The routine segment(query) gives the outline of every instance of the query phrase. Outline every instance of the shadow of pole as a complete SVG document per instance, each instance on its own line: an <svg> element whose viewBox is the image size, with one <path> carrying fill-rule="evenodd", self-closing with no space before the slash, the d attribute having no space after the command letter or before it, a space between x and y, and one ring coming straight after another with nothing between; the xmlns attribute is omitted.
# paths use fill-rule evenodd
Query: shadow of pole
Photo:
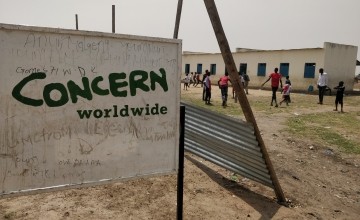
<svg viewBox="0 0 360 220"><path fill-rule="evenodd" d="M257 193L253 192L248 189L229 179L225 177L188 155L185 155L185 158L188 160L210 177L216 183L237 197L240 198L260 213L262 217L259 219L271 219L277 212L282 206L269 198ZM186 171L185 174L186 176Z"/></svg>

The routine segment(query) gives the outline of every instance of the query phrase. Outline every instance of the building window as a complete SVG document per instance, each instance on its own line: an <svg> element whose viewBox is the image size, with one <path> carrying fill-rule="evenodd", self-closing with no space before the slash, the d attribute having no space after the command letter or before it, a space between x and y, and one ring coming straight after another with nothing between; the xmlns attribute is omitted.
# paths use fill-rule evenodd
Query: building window
<svg viewBox="0 0 360 220"><path fill-rule="evenodd" d="M240 63L239 72L241 74L248 72L247 71L247 63Z"/></svg>
<svg viewBox="0 0 360 220"><path fill-rule="evenodd" d="M197 64L197 71L198 73L202 73L202 64Z"/></svg>
<svg viewBox="0 0 360 220"><path fill-rule="evenodd" d="M185 73L190 73L190 64L185 64Z"/></svg>
<svg viewBox="0 0 360 220"><path fill-rule="evenodd" d="M215 75L216 73L216 64L210 64L210 71L211 75Z"/></svg>
<svg viewBox="0 0 360 220"><path fill-rule="evenodd" d="M304 78L315 78L315 71L316 63L305 63L304 72Z"/></svg>
<svg viewBox="0 0 360 220"><path fill-rule="evenodd" d="M266 74L266 63L258 63L257 77L258 76L265 76Z"/></svg>
<svg viewBox="0 0 360 220"><path fill-rule="evenodd" d="M289 76L289 63L280 63L280 70L279 70L282 76L284 77Z"/></svg>

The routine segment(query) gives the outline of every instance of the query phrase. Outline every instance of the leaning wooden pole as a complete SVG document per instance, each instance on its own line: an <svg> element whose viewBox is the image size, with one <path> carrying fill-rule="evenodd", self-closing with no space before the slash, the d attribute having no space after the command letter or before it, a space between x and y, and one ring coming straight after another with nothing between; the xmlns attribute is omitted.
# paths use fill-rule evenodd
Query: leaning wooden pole
<svg viewBox="0 0 360 220"><path fill-rule="evenodd" d="M182 9L183 0L178 0L177 12L176 17L174 32L173 37L174 39L178 39L179 26L180 22L181 15Z"/></svg>
<svg viewBox="0 0 360 220"><path fill-rule="evenodd" d="M230 77L234 89L237 94L239 102L247 122L251 123L254 127L254 131L260 147L271 178L273 183L275 193L277 197L279 203L285 203L286 201L285 197L282 190L277 178L263 140L261 135L251 108L239 77L236 67L225 33L223 29L217 9L214 0L204 0L205 5L207 9L218 43L222 54L225 65Z"/></svg>

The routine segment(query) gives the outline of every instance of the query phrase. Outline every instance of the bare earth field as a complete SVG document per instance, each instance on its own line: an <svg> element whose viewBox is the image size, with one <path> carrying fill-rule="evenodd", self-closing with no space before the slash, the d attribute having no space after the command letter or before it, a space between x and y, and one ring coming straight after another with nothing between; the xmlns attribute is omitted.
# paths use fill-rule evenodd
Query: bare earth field
<svg viewBox="0 0 360 220"><path fill-rule="evenodd" d="M333 111L334 96L326 96L324 106L317 105L317 95L292 94L290 106L282 106L277 108L269 107L271 92L262 90L249 90L249 101L261 107L253 108L256 119L281 186L288 201L286 206L278 204L274 193L272 189L237 175L189 153L185 155L184 208L183 215L184 219L292 219L360 219L360 154L352 153L345 153L336 146L310 138L305 138L290 132L286 124L288 119L296 116L317 113L325 113L336 119L339 115L356 114L356 123L360 124L360 96L345 96L344 114ZM177 174L133 180L98 186L52 192L0 199L0 219L156 219L176 219L176 196ZM192 88L188 90L182 90L182 97L192 98L197 100L201 99L202 88ZM205 108L216 109L221 105L219 89L214 86L212 96L213 105ZM346 133L339 130L340 134L360 145L360 131L350 133ZM230 97L228 108L221 111L241 111L240 107ZM330 126L323 129L337 129Z"/></svg>

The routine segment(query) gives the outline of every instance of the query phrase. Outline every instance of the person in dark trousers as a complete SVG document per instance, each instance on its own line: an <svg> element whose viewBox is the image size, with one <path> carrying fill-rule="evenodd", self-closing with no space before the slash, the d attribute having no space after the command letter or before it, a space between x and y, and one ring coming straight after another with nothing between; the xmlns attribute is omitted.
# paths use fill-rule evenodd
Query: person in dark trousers
<svg viewBox="0 0 360 220"><path fill-rule="evenodd" d="M201 82L201 87L203 87L203 101L205 101L205 96L206 90L204 85L205 81L206 78L209 71L207 70L206 69L204 75L203 73L203 78Z"/></svg>
<svg viewBox="0 0 360 220"><path fill-rule="evenodd" d="M285 84L287 84L291 86L291 80L290 82L289 76L286 76ZM288 103L291 103L290 93L288 96L288 101L287 99Z"/></svg>
<svg viewBox="0 0 360 220"><path fill-rule="evenodd" d="M285 84L282 90L283 94L283 97L282 102L281 100L279 104L281 105L284 101L288 107L289 103L288 105L290 96L291 89L291 85L289 83L285 83Z"/></svg>
<svg viewBox="0 0 360 220"><path fill-rule="evenodd" d="M207 75L204 81L205 97L205 104L206 104L210 105L211 103L210 104L211 94L211 87L210 72L206 71L206 75Z"/></svg>
<svg viewBox="0 0 360 220"><path fill-rule="evenodd" d="M205 74L203 74L202 80L201 83L202 81L201 87L203 87L203 84L205 79L207 75L208 69L207 71L206 69Z"/></svg>
<svg viewBox="0 0 360 220"><path fill-rule="evenodd" d="M263 87L265 83L269 81L271 79L272 94L271 105L272 107L275 100L275 107L278 107L276 96L276 92L278 89L280 83L281 88L283 87L282 84L282 79L281 81L282 76L279 72L278 74L278 68L275 68L273 73L270 74L268 79L262 84L262 88Z"/></svg>
<svg viewBox="0 0 360 220"><path fill-rule="evenodd" d="M207 69L203 75L202 82L201 83L201 87L203 87L203 89L202 100L205 101L205 99L206 89L204 85L206 77L211 74L210 73Z"/></svg>
<svg viewBox="0 0 360 220"><path fill-rule="evenodd" d="M189 86L190 80L190 75L187 73L184 80L184 89L182 90L187 90Z"/></svg>
<svg viewBox="0 0 360 220"><path fill-rule="evenodd" d="M242 76L244 81L243 85L244 87L244 89L247 95L249 94L248 91L248 86L250 79L250 78L245 71Z"/></svg>
<svg viewBox="0 0 360 220"><path fill-rule="evenodd" d="M340 104L341 108L341 113L345 112L343 110L343 98L345 89L344 82L342 81L340 81L338 86L337 86L333 88L337 90L336 95L335 103L335 107L334 111L338 111L338 104Z"/></svg>
<svg viewBox="0 0 360 220"><path fill-rule="evenodd" d="M325 91L327 87L328 82L327 73L324 72L323 68L320 68L319 71L319 75L317 83L318 91L319 89L319 100L318 104L323 104L323 98Z"/></svg>
<svg viewBox="0 0 360 220"><path fill-rule="evenodd" d="M225 73L224 76L220 77L220 79L218 81L218 85L221 91L222 101L222 106L225 107L227 106L228 89L228 82L231 82L230 77L229 79L228 73Z"/></svg>

